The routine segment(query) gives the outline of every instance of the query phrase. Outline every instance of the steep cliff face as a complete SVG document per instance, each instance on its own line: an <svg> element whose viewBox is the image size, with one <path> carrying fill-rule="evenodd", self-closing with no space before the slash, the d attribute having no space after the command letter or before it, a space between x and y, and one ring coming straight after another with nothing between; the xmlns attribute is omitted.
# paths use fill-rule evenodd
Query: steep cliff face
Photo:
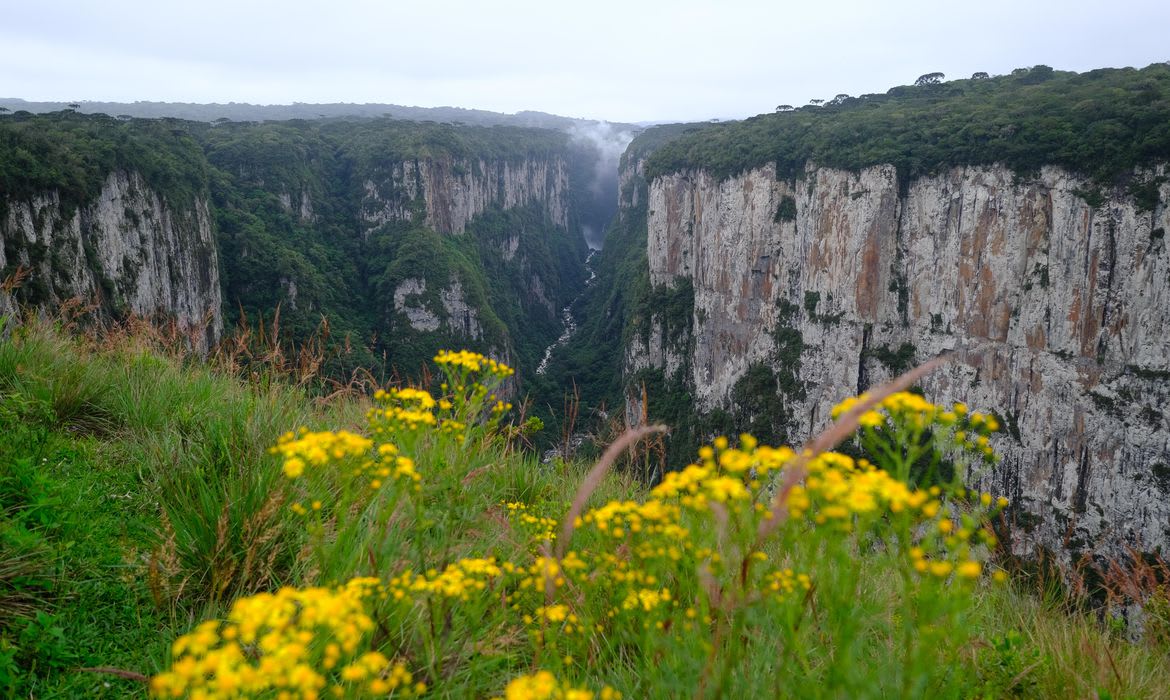
<svg viewBox="0 0 1170 700"><path fill-rule="evenodd" d="M417 159L380 164L362 181L361 224L366 236L377 230L392 238L403 225L424 226L443 236L461 236L465 233L476 239L473 256L479 260L478 266L421 264L404 267L391 263L395 276L410 275L393 285L393 309L387 308L388 326L409 334L428 333L443 343L472 344L481 342L489 353L508 362L532 365L527 349L517 357L516 338L539 329L542 336L555 327L556 307L545 288L551 285L558 296L564 295L563 282L550 266L533 263L550 249L556 258L575 247L568 238L571 205L569 168L563 157L549 156L507 160L444 158ZM522 313L508 318L504 309L496 308L504 299L489 300L491 288L506 285L505 280L484 281L473 291L464 288L490 269L504 272L523 288L509 304L523 307ZM431 240L431 247L460 247ZM447 257L454 253L435 249L434 256ZM527 217L522 221L509 216L509 211ZM515 327L519 321L528 328ZM500 216L508 220L495 223Z"/></svg>
<svg viewBox="0 0 1170 700"><path fill-rule="evenodd" d="M178 207L164 199L135 172L111 171L94 200L82 207L64 206L58 193L51 191L31 197L5 200L0 210L6 213L0 221L0 269L24 268L29 275L16 298L50 312L66 300L76 297L83 303L96 303L105 313L173 319L184 329L206 328L199 342L205 347L219 338L223 328L218 258L207 201L197 197L190 206ZM0 311L13 312L17 299L0 291Z"/></svg>
<svg viewBox="0 0 1170 700"><path fill-rule="evenodd" d="M569 181L567 164L560 158L526 158L519 161L447 158L419 159L393 163L379 169L363 182L364 195L361 206L363 224L369 229L390 221L413 221L421 215L425 224L442 233L462 233L472 218L493 206L509 209L538 203L556 226L568 228Z"/></svg>
<svg viewBox="0 0 1170 700"><path fill-rule="evenodd" d="M1159 182L1157 204L1146 210L1123 189L1102 191L1066 171L1047 167L1034 179L1021 179L1004 167L961 167L901 185L891 165L850 172L809 166L798 180L779 180L770 166L721 181L700 170L661 176L648 185L647 256L651 285L658 290L693 288L689 319L655 313L625 350L627 376L651 367L688 387L699 413L733 409L750 391L765 387L773 420L789 440L800 440L828 422L832 404L940 353L953 352L956 360L921 383L928 396L939 401L962 401L997 412L1006 428L994 441L1004 460L992 470L971 476L982 486L1013 499L1014 549L1023 554L1038 545L1059 549L1131 544L1145 550L1170 549L1170 303L1170 253L1164 232L1170 227L1170 186L1158 179L1166 169L1136 173L1141 181ZM638 391L630 388L628 414L640 415Z"/></svg>

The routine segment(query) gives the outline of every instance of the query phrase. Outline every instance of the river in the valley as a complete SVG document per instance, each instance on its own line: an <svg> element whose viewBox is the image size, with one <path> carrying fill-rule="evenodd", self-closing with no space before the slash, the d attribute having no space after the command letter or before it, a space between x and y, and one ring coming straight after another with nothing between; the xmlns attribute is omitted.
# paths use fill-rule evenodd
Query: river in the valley
<svg viewBox="0 0 1170 700"><path fill-rule="evenodd" d="M585 261L585 267L589 274L584 287L570 303L562 309L562 317L563 331L556 341L546 348L544 355L536 370L536 374L545 375L555 349L565 345L577 330L577 324L572 313L572 308L582 296L587 288L592 285L596 278L596 274L591 264L598 249L591 249Z"/></svg>

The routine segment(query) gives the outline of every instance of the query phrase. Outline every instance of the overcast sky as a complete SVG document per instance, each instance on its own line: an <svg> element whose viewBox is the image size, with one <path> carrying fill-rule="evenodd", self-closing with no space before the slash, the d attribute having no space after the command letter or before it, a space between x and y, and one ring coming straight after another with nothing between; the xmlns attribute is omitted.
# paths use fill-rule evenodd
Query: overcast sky
<svg viewBox="0 0 1170 700"><path fill-rule="evenodd" d="M570 116L626 121L696 120L747 116L834 95L879 92L937 70L954 79L980 70L996 74L1041 63L1063 70L1146 65L1170 59L1170 0L1061 1L989 0L958 2L935 0L654 2L595 0L576 2L501 0L455 2L447 0L331 0L327 1L167 0L0 0L0 96L40 100L74 100L286 103L297 102L372 102L424 106L450 105L507 112L532 109Z"/></svg>

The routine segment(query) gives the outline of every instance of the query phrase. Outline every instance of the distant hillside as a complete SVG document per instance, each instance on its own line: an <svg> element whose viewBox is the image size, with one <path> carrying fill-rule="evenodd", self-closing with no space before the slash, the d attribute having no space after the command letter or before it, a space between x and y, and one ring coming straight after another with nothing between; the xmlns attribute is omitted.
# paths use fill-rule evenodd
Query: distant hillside
<svg viewBox="0 0 1170 700"><path fill-rule="evenodd" d="M37 102L14 98L0 98L0 107L15 112L23 110L34 113L56 112L71 108L85 114L105 114L118 117L153 118L168 117L210 122L226 119L233 121L282 121L294 119L315 119L349 117L388 117L405 120L446 122L486 126L498 125L532 127L566 131L582 125L597 124L597 120L572 118L535 111L523 111L512 114L456 107L421 107L374 103L331 103L327 104L297 103L289 105L260 105L244 103L211 104L141 101L131 103L94 101L64 102ZM631 124L614 124L615 127L630 129L637 128Z"/></svg>

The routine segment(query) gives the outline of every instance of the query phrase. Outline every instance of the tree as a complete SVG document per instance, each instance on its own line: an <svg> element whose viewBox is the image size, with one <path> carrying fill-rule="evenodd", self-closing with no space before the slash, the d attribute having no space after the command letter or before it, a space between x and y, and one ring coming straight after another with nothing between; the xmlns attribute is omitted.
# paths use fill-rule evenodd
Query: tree
<svg viewBox="0 0 1170 700"><path fill-rule="evenodd" d="M80 108L80 104L76 102L72 102L74 103L69 103L67 106L71 109L76 110Z"/></svg>
<svg viewBox="0 0 1170 700"><path fill-rule="evenodd" d="M818 106L824 103L826 101L822 99L813 98L815 99L810 99L809 104L811 105Z"/></svg>
<svg viewBox="0 0 1170 700"><path fill-rule="evenodd" d="M941 72L932 72L919 76L915 81L914 85L919 87L940 84L945 77L945 74Z"/></svg>
<svg viewBox="0 0 1170 700"><path fill-rule="evenodd" d="M847 94L842 93L837 95L831 100L827 103L831 106L838 106L842 104L851 97Z"/></svg>
<svg viewBox="0 0 1170 700"><path fill-rule="evenodd" d="M971 77L972 80L986 80L990 78L989 73L981 71L979 72L975 72Z"/></svg>
<svg viewBox="0 0 1170 700"><path fill-rule="evenodd" d="M0 113L9 112L10 110L9 108L0 106Z"/></svg>
<svg viewBox="0 0 1170 700"><path fill-rule="evenodd" d="M791 111L795 108L791 105L783 104L777 106L775 112L784 112Z"/></svg>
<svg viewBox="0 0 1170 700"><path fill-rule="evenodd" d="M1054 69L1046 65L1041 64L1033 67L1021 75L1020 79L1022 83L1032 85L1041 83L1051 79L1054 75Z"/></svg>

